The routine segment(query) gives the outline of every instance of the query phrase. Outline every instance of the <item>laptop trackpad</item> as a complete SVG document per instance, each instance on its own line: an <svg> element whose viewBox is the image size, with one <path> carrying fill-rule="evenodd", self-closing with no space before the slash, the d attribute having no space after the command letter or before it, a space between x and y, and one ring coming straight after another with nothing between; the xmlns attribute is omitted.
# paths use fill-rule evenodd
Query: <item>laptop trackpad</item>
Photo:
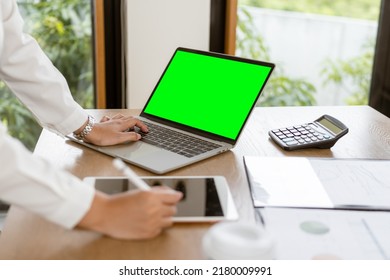
<svg viewBox="0 0 390 280"><path fill-rule="evenodd" d="M188 158L163 149L143 142L138 141L133 143L115 146L105 147L101 150L105 150L104 151L122 158L137 165L140 165L150 170L150 168L157 170L169 170L171 167L183 164L188 162Z"/></svg>

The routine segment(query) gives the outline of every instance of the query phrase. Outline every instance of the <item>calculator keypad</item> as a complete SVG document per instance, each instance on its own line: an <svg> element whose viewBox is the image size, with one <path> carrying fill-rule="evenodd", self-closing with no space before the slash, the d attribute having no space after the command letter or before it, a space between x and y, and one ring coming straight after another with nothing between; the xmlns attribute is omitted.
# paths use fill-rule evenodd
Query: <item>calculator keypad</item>
<svg viewBox="0 0 390 280"><path fill-rule="evenodd" d="M334 137L329 134L316 129L310 124L306 124L302 125L294 126L285 128L277 129L271 131L274 135L288 146L296 146L314 143L333 138Z"/></svg>

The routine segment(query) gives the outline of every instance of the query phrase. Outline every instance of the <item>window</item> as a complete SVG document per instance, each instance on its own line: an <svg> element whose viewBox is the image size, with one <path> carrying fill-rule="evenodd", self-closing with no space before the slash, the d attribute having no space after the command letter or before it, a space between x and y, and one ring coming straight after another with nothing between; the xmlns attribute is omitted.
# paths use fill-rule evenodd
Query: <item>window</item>
<svg viewBox="0 0 390 280"><path fill-rule="evenodd" d="M378 34L375 52L373 72L370 93L369 105L389 117L390 117L390 82L388 78L389 77L390 61L390 49L389 44L390 22L389 18L390 12L390 1L383 1L381 7L381 11L379 23Z"/></svg>
<svg viewBox="0 0 390 280"><path fill-rule="evenodd" d="M93 108L95 103L94 98L92 31L91 8L91 1L87 0L54 0L50 1L42 0L18 0L19 7L24 18L26 31L34 37L54 64L66 78L72 93L76 101L85 108ZM33 149L40 133L41 129L31 114L12 94L6 87L4 83L0 82L0 119L8 128L10 134L15 137L21 140L29 149Z"/></svg>
<svg viewBox="0 0 390 280"><path fill-rule="evenodd" d="M381 0L360 0L352 1L344 0L330 1L320 0L316 1L302 0L293 1L271 0L239 0L236 51L237 55L272 61L277 67L260 101L261 106L310 105L356 105L367 104L370 87L377 28Z"/></svg>

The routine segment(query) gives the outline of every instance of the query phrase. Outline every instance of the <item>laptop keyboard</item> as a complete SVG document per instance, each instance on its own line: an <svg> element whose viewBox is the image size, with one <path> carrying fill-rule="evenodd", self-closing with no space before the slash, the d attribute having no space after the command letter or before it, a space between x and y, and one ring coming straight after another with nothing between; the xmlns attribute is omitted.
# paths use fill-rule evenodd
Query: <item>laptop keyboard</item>
<svg viewBox="0 0 390 280"><path fill-rule="evenodd" d="M212 150L222 146L217 144L203 140L163 127L148 122L142 121L147 125L149 129L149 133L142 133L142 131L137 132L142 135L141 141L151 144L170 151L190 158L195 156Z"/></svg>

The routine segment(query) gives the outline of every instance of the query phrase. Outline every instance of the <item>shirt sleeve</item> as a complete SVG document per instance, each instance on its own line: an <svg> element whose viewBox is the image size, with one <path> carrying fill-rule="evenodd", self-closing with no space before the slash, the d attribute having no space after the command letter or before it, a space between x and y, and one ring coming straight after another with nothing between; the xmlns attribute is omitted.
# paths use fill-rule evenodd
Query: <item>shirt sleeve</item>
<svg viewBox="0 0 390 280"><path fill-rule="evenodd" d="M82 126L87 119L87 114L80 105L75 102L71 94L66 81L62 74L57 70L33 38L23 32L23 21L18 10L17 5L15 0L0 0L2 7L3 42L3 48L0 54L0 77L10 88L15 94L32 112L44 127L66 135L76 130Z"/></svg>
<svg viewBox="0 0 390 280"><path fill-rule="evenodd" d="M0 0L0 27L3 32L0 41L0 79L4 80L21 101L34 113L43 126L65 135L77 130L87 119L87 113L73 100L65 79L53 65L40 48L35 40L23 33L23 21L18 11L15 0ZM8 135L4 126L0 124L0 198L7 203L19 206L67 228L72 228L84 217L91 205L95 192L94 188L84 183L76 177L64 171L54 168L51 163L33 155L19 142Z"/></svg>
<svg viewBox="0 0 390 280"><path fill-rule="evenodd" d="M69 173L57 169L49 162L33 155L18 141L7 135L6 128L0 124L0 153L1 157L0 180L0 196L2 200L10 204L16 205L35 213L55 223L67 228L72 228L77 225L87 212L91 205L95 192L94 188Z"/></svg>

